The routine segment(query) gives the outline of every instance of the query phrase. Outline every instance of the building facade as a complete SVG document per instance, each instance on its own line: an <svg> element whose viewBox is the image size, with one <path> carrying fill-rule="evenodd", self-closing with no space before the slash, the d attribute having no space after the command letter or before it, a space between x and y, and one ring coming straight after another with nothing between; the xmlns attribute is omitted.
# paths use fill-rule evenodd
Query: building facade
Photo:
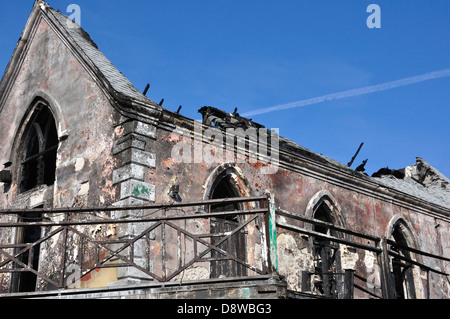
<svg viewBox="0 0 450 319"><path fill-rule="evenodd" d="M17 295L31 297L168 298L176 297L197 298L449 298L450 224L450 181L420 157L415 164L400 170L383 169L371 176L306 149L249 119L211 107L201 107L202 123L167 110L138 91L111 63L82 28L44 2L37 0L0 84L0 292L3 297Z"/></svg>

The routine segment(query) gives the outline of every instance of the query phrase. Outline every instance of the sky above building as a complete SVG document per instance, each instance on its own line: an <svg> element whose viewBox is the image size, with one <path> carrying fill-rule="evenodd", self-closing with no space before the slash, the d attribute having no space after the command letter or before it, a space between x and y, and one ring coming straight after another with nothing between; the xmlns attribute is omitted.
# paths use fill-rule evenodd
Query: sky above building
<svg viewBox="0 0 450 319"><path fill-rule="evenodd" d="M175 112L182 104L181 115L200 120L199 109L206 104L232 113L237 106L238 112L269 128L278 128L280 134L313 151L347 164L363 141L363 146L352 167L358 166L363 160L368 159L365 172L370 175L383 167L397 169L414 164L416 157L421 157L445 175L450 178L450 127L450 1L370 0L329 0L287 1L250 0L240 1L204 0L176 1L170 0L126 1L48 0L49 5L69 16L78 13L71 4L79 6L80 23L109 60L141 91L150 83L147 96L158 103L164 97L163 107ZM4 72L33 6L34 0L9 1L1 0L0 73ZM378 5L379 10L367 10L370 4ZM370 28L377 21L380 27Z"/></svg>

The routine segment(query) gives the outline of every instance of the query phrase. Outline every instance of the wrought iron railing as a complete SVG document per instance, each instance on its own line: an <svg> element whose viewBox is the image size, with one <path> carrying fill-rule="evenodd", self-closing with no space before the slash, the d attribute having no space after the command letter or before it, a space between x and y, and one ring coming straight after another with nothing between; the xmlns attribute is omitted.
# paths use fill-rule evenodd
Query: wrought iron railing
<svg viewBox="0 0 450 319"><path fill-rule="evenodd" d="M324 292L318 293L328 297L353 298L355 288L370 298L377 298L392 299L399 298L395 288L394 275L392 271L392 265L398 263L405 269L416 265L425 275L425 298L430 298L431 274L441 277L435 278L435 282L450 282L448 273L442 270L444 262L450 262L450 258L426 252L397 242L393 240L348 229L318 219L308 218L277 208L276 213L276 224L277 228L303 235L319 245L325 245L329 246L340 244L353 248L356 254L359 250L363 256L366 252L372 253L374 257L371 272L362 274L351 270L335 269L324 270L316 268L321 278L320 283ZM330 292L331 284L326 278L338 277L341 284L341 294L334 294ZM441 262L441 267L430 267L424 262L426 258L435 264ZM314 230L314 224L322 229L328 229L328 233L319 232ZM416 257L401 255L398 251L409 252ZM307 288L313 291L313 286ZM326 285L330 287L322 287Z"/></svg>
<svg viewBox="0 0 450 319"><path fill-rule="evenodd" d="M26 291L24 287L33 291L42 291L80 287L81 283L88 281L89 276L103 269L113 269L118 272L103 285L113 284L122 278L130 278L164 283L171 281L181 282L198 279L216 279L225 276L254 276L270 274L278 270L277 237L281 232L292 232L310 240L310 244L337 250L342 245L353 248L362 255L368 252L374 256L373 264L377 271L372 273L335 269L323 263L317 269L325 297L331 297L337 281L341 282L342 293L333 297L353 298L354 288L370 298L395 298L396 294L391 272L392 262L400 263L403 268L413 264L426 274L426 297L430 296L430 276L441 276L442 280L448 281L448 275L442 267L429 267L425 261L438 260L442 264L450 261L448 257L440 256L402 245L392 240L351 230L320 220L308 218L274 207L272 198L265 196L254 197L206 200L193 202L181 202L115 207L36 209L26 210L14 209L1 211L0 234L4 240L0 244L0 276L4 276L1 281L9 289L1 293ZM210 210L213 205L237 203L239 210L215 212ZM36 240L27 241L24 231L37 228L40 234ZM423 258L414 258L398 252L406 251ZM320 226L316 229L329 229L329 233L317 232L313 225ZM29 278L34 278L31 287L20 282L33 280ZM222 222L225 227L215 227ZM323 272L327 267L333 271Z"/></svg>
<svg viewBox="0 0 450 319"><path fill-rule="evenodd" d="M159 282L178 281L199 276L203 279L211 277L211 268L218 264L231 268L239 266L247 276L269 274L272 270L269 252L269 205L267 196L209 200L195 202L114 207L18 210L2 211L2 216L9 216L10 222L0 223L0 231L9 230L11 237L20 238L18 234L28 227L41 227L41 237L33 242L7 243L0 243L0 274L8 274L12 291L20 291L19 281L22 273L29 273L36 277L36 290L51 290L77 287L91 273L105 268L132 269L117 276L130 277ZM240 210L209 212L211 205L234 203L239 204ZM224 232L213 231L211 224L230 220L236 221L233 227ZM39 266L32 262L37 251L40 251ZM27 221L26 216L40 216L38 221ZM236 241L237 236L244 240L244 246ZM215 272L215 276L222 276L220 270ZM200 266L203 272L197 273Z"/></svg>

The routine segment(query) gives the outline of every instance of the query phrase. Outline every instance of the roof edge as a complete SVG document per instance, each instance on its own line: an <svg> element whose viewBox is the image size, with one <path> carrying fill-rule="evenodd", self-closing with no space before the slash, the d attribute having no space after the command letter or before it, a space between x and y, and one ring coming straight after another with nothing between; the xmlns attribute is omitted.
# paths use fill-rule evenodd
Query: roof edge
<svg viewBox="0 0 450 319"><path fill-rule="evenodd" d="M103 55L90 37L88 33L79 26L70 32L69 28L61 22L63 18L71 21L68 17L60 13L43 0L35 0L33 7L15 49L2 77L0 84L0 113L9 95L9 92L19 71L24 58L27 53L30 40L33 36L40 18L45 18L58 32L60 37L66 39L65 43L76 56L109 98L112 104L119 113L127 117L138 118L144 120L159 118L163 108L136 89L130 81ZM115 84L105 73L105 65L108 69L106 71L112 72L116 78L115 79L119 85ZM82 34L82 37L75 39L77 34L75 32ZM95 60L94 56L99 56L98 61ZM90 49L90 54L85 50ZM102 66L97 65L101 62Z"/></svg>
<svg viewBox="0 0 450 319"><path fill-rule="evenodd" d="M6 100L9 95L9 91L14 80L22 63L27 51L29 43L29 39L33 36L36 28L36 22L40 15L40 6L43 1L39 0L35 0L30 14L23 30L15 48L4 72L2 78L0 82L0 112L2 111L4 104Z"/></svg>

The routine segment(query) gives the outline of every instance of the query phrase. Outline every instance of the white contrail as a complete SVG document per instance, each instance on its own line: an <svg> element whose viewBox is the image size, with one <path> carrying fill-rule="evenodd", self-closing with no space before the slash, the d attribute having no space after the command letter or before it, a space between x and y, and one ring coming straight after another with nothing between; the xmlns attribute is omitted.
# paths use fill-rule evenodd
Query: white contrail
<svg viewBox="0 0 450 319"><path fill-rule="evenodd" d="M263 108L251 111L241 114L245 117L268 113L270 112L294 108L335 100L378 92L409 85L429 80L450 76L450 68L428 73L421 75L405 78L398 80L376 85L334 93L290 103Z"/></svg>

